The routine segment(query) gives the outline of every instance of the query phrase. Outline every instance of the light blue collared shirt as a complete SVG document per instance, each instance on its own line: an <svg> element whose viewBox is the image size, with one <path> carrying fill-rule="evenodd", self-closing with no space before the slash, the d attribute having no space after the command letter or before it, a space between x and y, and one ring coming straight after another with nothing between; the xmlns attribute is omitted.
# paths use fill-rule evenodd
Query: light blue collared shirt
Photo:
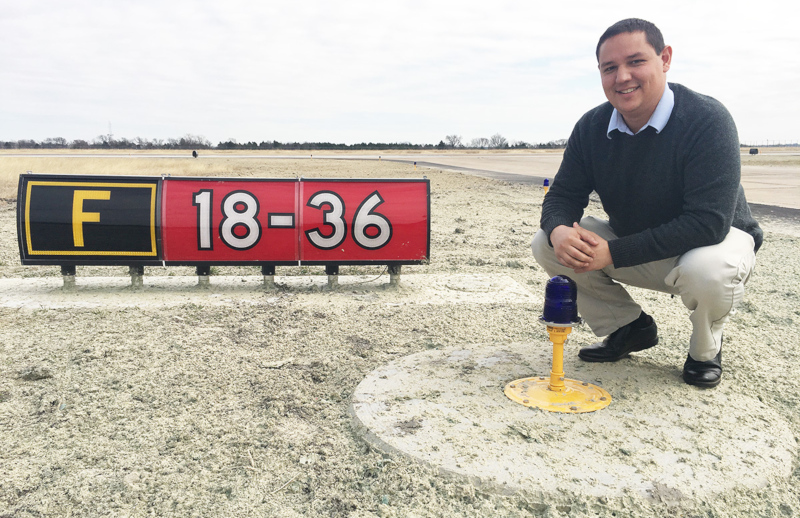
<svg viewBox="0 0 800 518"><path fill-rule="evenodd" d="M674 107L674 94L666 83L664 92L656 108L648 121L637 133L637 134L649 126L652 126L656 131L656 133L660 133L666 125L670 117ZM622 117L619 113L615 107L611 115L606 136L611 139L611 132L615 130L632 135L634 134L627 125Z"/></svg>

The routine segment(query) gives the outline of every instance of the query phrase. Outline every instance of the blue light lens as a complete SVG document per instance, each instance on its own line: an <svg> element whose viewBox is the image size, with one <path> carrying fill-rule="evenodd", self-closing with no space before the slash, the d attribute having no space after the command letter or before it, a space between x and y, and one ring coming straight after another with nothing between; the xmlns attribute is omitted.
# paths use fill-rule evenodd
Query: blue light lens
<svg viewBox="0 0 800 518"><path fill-rule="evenodd" d="M560 324L571 324L579 322L577 303L577 287L574 281L566 276L554 276L547 282L542 319L545 322Z"/></svg>

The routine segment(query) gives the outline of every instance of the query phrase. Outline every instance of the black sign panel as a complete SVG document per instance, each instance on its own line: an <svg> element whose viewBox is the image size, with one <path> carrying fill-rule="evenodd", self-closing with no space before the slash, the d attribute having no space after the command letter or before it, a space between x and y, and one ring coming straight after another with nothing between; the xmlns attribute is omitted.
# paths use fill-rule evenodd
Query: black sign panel
<svg viewBox="0 0 800 518"><path fill-rule="evenodd" d="M21 175L20 180L18 227L23 264L65 264L69 263L96 264L132 264L158 260L157 219L159 178L86 177L60 177L53 175Z"/></svg>

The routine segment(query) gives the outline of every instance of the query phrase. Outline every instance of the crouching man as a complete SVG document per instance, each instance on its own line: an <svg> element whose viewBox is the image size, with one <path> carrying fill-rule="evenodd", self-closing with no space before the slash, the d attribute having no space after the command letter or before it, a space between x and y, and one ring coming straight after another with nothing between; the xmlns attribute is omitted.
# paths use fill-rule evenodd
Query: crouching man
<svg viewBox="0 0 800 518"><path fill-rule="evenodd" d="M543 203L540 226L532 244L534 257L549 275L568 275L577 283L579 312L595 334L606 339L578 351L582 361L613 362L658 344L657 325L629 295L622 284L679 295L691 314L692 332L682 377L686 383L703 387L714 387L721 381L723 325L742 296L764 234L752 216L740 183L740 152L737 131L729 112L718 101L666 80L672 57L672 48L664 44L660 30L652 23L638 19L625 19L609 27L598 42L596 53L602 84L608 102L588 111L577 123L569 139L563 160ZM598 194L609 220L582 216L593 190Z"/></svg>

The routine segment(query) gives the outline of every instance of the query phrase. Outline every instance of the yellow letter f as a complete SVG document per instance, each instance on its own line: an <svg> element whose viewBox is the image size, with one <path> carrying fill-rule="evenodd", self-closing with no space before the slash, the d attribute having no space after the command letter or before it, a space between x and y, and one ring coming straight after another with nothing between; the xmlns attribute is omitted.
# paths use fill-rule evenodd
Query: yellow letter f
<svg viewBox="0 0 800 518"><path fill-rule="evenodd" d="M100 191L76 190L74 192L72 216L74 247L84 247L83 223L88 222L100 222L100 213L96 212L83 212L83 200L110 200L110 191Z"/></svg>

